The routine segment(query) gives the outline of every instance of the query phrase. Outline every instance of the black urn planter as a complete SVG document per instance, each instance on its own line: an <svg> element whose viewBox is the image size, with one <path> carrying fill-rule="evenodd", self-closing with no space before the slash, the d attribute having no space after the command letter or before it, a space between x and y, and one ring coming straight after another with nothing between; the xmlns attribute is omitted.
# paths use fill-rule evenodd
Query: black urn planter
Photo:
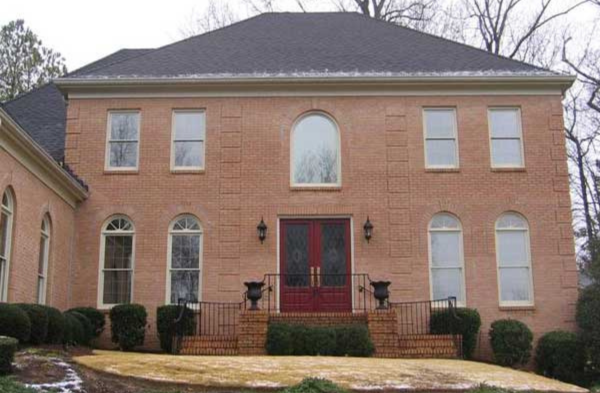
<svg viewBox="0 0 600 393"><path fill-rule="evenodd" d="M385 303L389 296L389 290L388 288L391 283L390 281L373 281L369 284L374 287L374 296L379 303L376 309L388 309Z"/></svg>
<svg viewBox="0 0 600 393"><path fill-rule="evenodd" d="M247 288L247 298L251 301L251 306L249 310L259 310L258 302L262 297L262 288L266 283L259 281L251 281L243 283Z"/></svg>

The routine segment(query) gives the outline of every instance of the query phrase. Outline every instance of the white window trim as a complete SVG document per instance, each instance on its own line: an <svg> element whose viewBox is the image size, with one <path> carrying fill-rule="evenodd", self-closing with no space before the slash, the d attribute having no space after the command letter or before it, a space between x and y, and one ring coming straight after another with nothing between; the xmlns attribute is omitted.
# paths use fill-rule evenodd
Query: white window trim
<svg viewBox="0 0 600 393"><path fill-rule="evenodd" d="M497 284L499 303L500 307L531 307L535 305L533 279L533 269L531 257L529 226L527 220L521 215L517 213L512 213L503 213L496 221L494 231L495 238L496 260ZM502 293L500 273L501 268L500 265L499 243L498 238L498 232L525 232L526 248L526 254L528 265L518 265L507 267L510 268L528 268L529 272L529 292L530 301L502 301ZM527 228L498 228L498 222L505 214L517 214L525 223Z"/></svg>
<svg viewBox="0 0 600 393"><path fill-rule="evenodd" d="M463 301L457 300L457 307L467 307L467 299L465 265L464 256L463 233L463 229L461 221L455 215L448 213L437 213L430 220L427 228L428 232L429 277L430 297L431 300L441 300L439 299L435 299L433 293L433 278L432 269L454 269L461 268L462 284L462 295ZM459 232L459 256L462 266L446 267L433 267L431 232ZM456 219L459 225L459 229L445 228L431 228L431 223L437 214L446 214L451 216Z"/></svg>
<svg viewBox="0 0 600 393"><path fill-rule="evenodd" d="M140 151L141 137L142 121L141 110L109 110L107 116L106 136L105 147L105 165L104 169L109 172L130 171L135 171L139 169ZM128 113L133 114L137 114L138 118L138 124L136 158L136 165L132 167L114 167L110 165L110 154L111 130L112 122L111 120L112 114L118 114L116 113L123 114Z"/></svg>
<svg viewBox="0 0 600 393"><path fill-rule="evenodd" d="M8 219L7 226L8 230L6 239L7 239L6 247L4 277L0 277L4 285L0 294L0 302L8 302L8 292L10 273L11 252L12 238L13 237L14 209L15 205L13 193L7 187L2 195L6 194L9 202L8 208L1 204L1 198L0 201L0 208L1 212L7 215Z"/></svg>
<svg viewBox="0 0 600 393"><path fill-rule="evenodd" d="M201 222L196 216L189 214L183 214L178 216L170 223L168 237L167 260L166 269L167 267L166 279L165 305L176 304L171 302L171 275L173 270L196 270L199 272L198 287L198 302L202 302L203 255L204 231ZM176 234L188 234L186 235L200 234L199 257L199 267L196 269L174 269L171 267L172 257L172 235ZM199 230L174 230L173 228L177 221L187 216L193 218L197 221L200 228Z"/></svg>
<svg viewBox="0 0 600 393"><path fill-rule="evenodd" d="M342 157L341 134L338 124L332 116L322 111L314 111L306 112L297 118L292 125L290 136L290 184L292 188L340 188L342 185ZM331 121L337 132L337 146L338 150L337 171L337 183L294 183L294 163L295 159L294 152L294 135L297 126L302 120L311 115L320 115L325 117Z"/></svg>
<svg viewBox="0 0 600 393"><path fill-rule="evenodd" d="M458 127L457 110L453 107L424 107L422 111L423 135L424 157L426 169L456 169L460 168L459 146L458 135ZM427 144L427 140L450 140L450 138L427 138L426 112L434 112L435 111L452 111L454 115L453 134L453 139L455 143L455 165L431 165L428 163Z"/></svg>
<svg viewBox="0 0 600 393"><path fill-rule="evenodd" d="M206 166L206 155L207 133L208 135L206 124L207 124L206 113L206 109L176 109L172 111L171 128L171 141L170 164L170 168L172 172L176 172L183 171L181 172L192 171L204 171ZM175 118L177 113L204 113L204 139L193 140L198 142L201 141L203 142L203 166L176 166L175 163Z"/></svg>
<svg viewBox="0 0 600 393"><path fill-rule="evenodd" d="M43 263L42 274L38 273L38 287L37 300L38 304L46 305L47 289L48 281L47 283L48 274L49 258L50 254L51 232L50 221L48 215L45 215L43 219L45 230L41 230L40 242L42 238L45 240L43 253ZM42 280L42 285L40 289L40 280Z"/></svg>
<svg viewBox="0 0 600 393"><path fill-rule="evenodd" d="M105 221L102 227L99 261L98 297L97 302L99 309L109 309L119 304L103 303L104 287L104 263L106 240L106 236L132 236L132 258L131 267L128 269L108 269L112 271L118 270L125 271L131 271L130 303L134 303L134 289L136 246L136 235L135 226L132 220L128 217L124 215L114 215ZM128 231L108 231L106 230L111 221L119 218L128 220L132 227L132 230Z"/></svg>
<svg viewBox="0 0 600 393"><path fill-rule="evenodd" d="M496 107L489 107L487 111L488 126L489 144L490 163L492 169L525 169L525 156L523 136L522 125L522 116L521 109L518 107L505 106L507 107L498 106ZM492 137L492 126L491 113L494 111L502 111L511 110L517 112L517 120L520 145L521 161L521 165L514 165L510 164L504 165L500 165L494 164L493 153L493 139L498 139Z"/></svg>

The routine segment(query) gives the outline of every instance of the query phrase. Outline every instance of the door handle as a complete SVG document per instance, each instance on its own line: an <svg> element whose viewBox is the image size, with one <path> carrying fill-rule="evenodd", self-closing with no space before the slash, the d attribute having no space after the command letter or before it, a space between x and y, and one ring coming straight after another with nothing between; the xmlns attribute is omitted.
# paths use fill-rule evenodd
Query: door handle
<svg viewBox="0 0 600 393"><path fill-rule="evenodd" d="M310 267L310 286L313 287L315 286L315 278L314 267Z"/></svg>
<svg viewBox="0 0 600 393"><path fill-rule="evenodd" d="M317 284L316 282L317 287L320 287L321 285L320 268L321 267L317 267L316 270L316 275L317 275L316 280Z"/></svg>

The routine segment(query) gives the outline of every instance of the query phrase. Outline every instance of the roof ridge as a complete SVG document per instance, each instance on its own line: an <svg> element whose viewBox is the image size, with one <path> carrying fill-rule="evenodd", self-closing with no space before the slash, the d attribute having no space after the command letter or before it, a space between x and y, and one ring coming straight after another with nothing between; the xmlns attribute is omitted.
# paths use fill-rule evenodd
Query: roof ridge
<svg viewBox="0 0 600 393"><path fill-rule="evenodd" d="M124 59L108 64L93 69L93 71L97 71L111 66L117 64L123 63L132 60L137 59L141 57L146 56L166 48L188 41L201 37L206 36L212 33L219 31L244 23L262 16L268 14L275 14L275 12L270 13L264 13L258 14L243 20L238 21L233 23L213 30L188 37L162 46L157 48L151 48L146 52L139 55ZM64 76L68 77L71 73ZM114 53L124 50L122 49ZM106 58L111 55L103 57ZM85 67L81 67L81 69Z"/></svg>
<svg viewBox="0 0 600 393"><path fill-rule="evenodd" d="M496 57L531 67L535 68L541 71L551 72L560 75L555 71L544 68L521 60L515 59L499 54L493 53L481 48L447 38L430 33L405 26L400 25L385 21L380 19L376 19L358 12L350 12L348 13L360 18L364 18L387 25L387 26L399 28L430 37L431 38L458 45L484 53L489 56Z"/></svg>

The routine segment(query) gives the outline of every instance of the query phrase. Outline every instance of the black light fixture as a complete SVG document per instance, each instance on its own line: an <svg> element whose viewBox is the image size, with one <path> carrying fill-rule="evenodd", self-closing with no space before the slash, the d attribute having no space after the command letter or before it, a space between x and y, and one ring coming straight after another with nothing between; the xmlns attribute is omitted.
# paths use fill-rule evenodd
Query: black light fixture
<svg viewBox="0 0 600 393"><path fill-rule="evenodd" d="M261 243L262 244L266 238L267 228L267 226L264 221L263 217L261 217L261 220L257 227L258 236Z"/></svg>
<svg viewBox="0 0 600 393"><path fill-rule="evenodd" d="M367 216L367 219L363 227L364 231L364 235L367 242L370 242L370 240L372 236L373 226L371 222L370 221L369 216Z"/></svg>

